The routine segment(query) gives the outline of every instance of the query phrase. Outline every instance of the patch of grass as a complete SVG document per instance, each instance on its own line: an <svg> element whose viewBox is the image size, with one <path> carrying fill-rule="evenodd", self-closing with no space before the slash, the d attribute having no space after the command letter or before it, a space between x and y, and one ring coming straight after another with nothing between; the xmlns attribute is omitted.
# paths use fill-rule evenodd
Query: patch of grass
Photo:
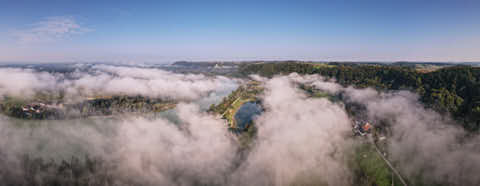
<svg viewBox="0 0 480 186"><path fill-rule="evenodd" d="M328 93L319 91L314 93L313 92L312 97L317 98L329 98L330 96Z"/></svg>
<svg viewBox="0 0 480 186"><path fill-rule="evenodd" d="M334 65L333 65L325 63L312 63L313 67L317 69L324 68L331 68L336 66Z"/></svg>
<svg viewBox="0 0 480 186"><path fill-rule="evenodd" d="M369 185L388 186L392 185L392 173L387 164L383 160L380 155L376 152L372 144L365 143L358 146L355 150L356 152L354 156L353 164L355 173L357 177L357 181L362 182L358 185ZM394 185L401 185L400 181L394 176Z"/></svg>

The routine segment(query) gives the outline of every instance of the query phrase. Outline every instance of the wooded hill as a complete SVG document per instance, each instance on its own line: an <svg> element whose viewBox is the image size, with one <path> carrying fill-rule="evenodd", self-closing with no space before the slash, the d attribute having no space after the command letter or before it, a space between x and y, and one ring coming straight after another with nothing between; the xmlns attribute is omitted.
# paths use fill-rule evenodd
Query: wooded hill
<svg viewBox="0 0 480 186"><path fill-rule="evenodd" d="M280 63L268 63L244 64L240 66L239 71L244 75L257 74L268 77L280 74L287 74L295 72L301 74L317 74L329 78L335 78L338 83L344 86L351 85L360 88L370 87L380 90L409 90L417 93L420 97L420 101L424 103L426 107L431 108L441 113L449 113L465 127L468 131L479 131L480 125L480 68L476 67L461 65L440 68L436 70L427 72L411 66L349 63L345 64L339 63L315 63L293 62L284 62Z"/></svg>

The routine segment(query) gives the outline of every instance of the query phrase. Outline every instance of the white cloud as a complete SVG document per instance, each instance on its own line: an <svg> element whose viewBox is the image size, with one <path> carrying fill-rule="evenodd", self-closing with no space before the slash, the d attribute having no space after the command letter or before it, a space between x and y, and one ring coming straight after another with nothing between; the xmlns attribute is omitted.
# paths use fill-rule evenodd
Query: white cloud
<svg viewBox="0 0 480 186"><path fill-rule="evenodd" d="M158 69L154 69L134 67L117 67L106 65L95 65L89 73L79 71L69 74L76 78L71 79L67 79L61 74L42 72L27 69L7 68L0 68L0 101L2 96L15 96L31 98L39 91L50 91L50 93L64 91L66 93L65 98L74 100L79 97L99 95L101 94L114 95L139 95L160 98L188 101L196 100L209 95L214 92L229 91L235 89L240 80L219 76L212 77L199 74L178 74Z"/></svg>
<svg viewBox="0 0 480 186"><path fill-rule="evenodd" d="M67 38L73 35L81 34L92 31L92 29L82 26L72 17L65 17L62 16L58 17L48 17L38 22L33 24L28 28L22 30L18 30L13 32L13 36L21 43L40 43L56 41Z"/></svg>
<svg viewBox="0 0 480 186"><path fill-rule="evenodd" d="M347 137L350 133L351 128L348 116L341 106L333 103L326 99L310 99L297 88L295 84L302 76L293 75L276 77L265 82L265 94L262 101L266 111L256 119L255 124L258 128L255 146L250 153L245 163L241 166L233 177L240 183L234 185L350 185L351 174L344 160L350 148L350 142ZM311 78L313 82L313 76L309 76L302 79L306 81Z"/></svg>

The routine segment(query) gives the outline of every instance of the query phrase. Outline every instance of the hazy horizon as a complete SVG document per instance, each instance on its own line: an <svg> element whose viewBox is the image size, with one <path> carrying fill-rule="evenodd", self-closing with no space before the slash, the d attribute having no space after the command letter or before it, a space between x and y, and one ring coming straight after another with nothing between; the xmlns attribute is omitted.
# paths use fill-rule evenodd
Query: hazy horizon
<svg viewBox="0 0 480 186"><path fill-rule="evenodd" d="M0 65L24 65L57 64L83 64L81 63L90 64L107 64L130 65L165 65L172 64L178 62L191 62L195 63L214 62L218 62L245 63L258 61L265 62L285 62L290 61L301 62L324 63L383 63L387 64L392 63L434 63L457 64L465 64L470 63L475 64L480 63L480 61L359 61L337 60L332 61L318 60L297 60L293 59L277 60L262 60L257 60L197 60L199 61L191 60L179 60L159 62L129 61L0 61Z"/></svg>

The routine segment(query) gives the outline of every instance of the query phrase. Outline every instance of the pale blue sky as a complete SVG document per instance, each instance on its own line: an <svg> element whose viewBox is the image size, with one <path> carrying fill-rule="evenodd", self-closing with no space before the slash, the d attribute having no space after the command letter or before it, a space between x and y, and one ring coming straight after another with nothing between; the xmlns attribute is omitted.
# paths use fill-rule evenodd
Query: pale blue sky
<svg viewBox="0 0 480 186"><path fill-rule="evenodd" d="M170 62L178 60L274 60L278 59L372 61L480 61L480 1L475 0L429 1L390 1L386 0L376 1L363 0L353 1L166 1L70 1L66 0L52 1L25 1L17 0L8 1L0 0L0 62L64 62L87 61L142 62Z"/></svg>

